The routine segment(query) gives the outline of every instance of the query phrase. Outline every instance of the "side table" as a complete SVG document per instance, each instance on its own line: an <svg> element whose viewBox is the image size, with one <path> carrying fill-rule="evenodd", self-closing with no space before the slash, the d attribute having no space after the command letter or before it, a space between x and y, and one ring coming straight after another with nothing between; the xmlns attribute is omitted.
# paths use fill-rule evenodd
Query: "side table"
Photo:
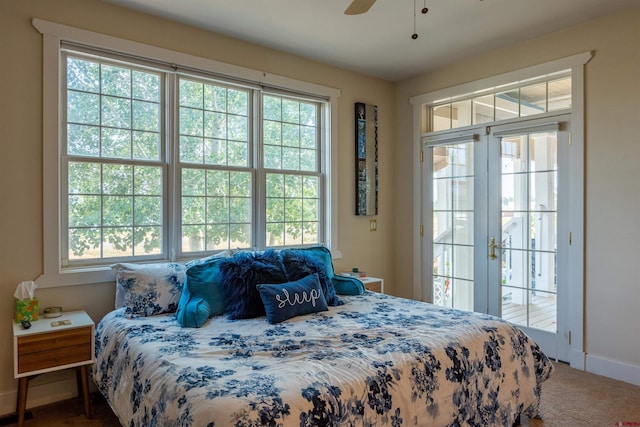
<svg viewBox="0 0 640 427"><path fill-rule="evenodd" d="M384 280L380 278L365 276L367 277L361 277L357 278L365 285L365 289L376 292L384 293Z"/></svg>
<svg viewBox="0 0 640 427"><path fill-rule="evenodd" d="M55 318L42 318L33 322L29 329L24 329L20 323L13 323L14 377L19 380L17 406L18 427L23 427L24 423L29 379L41 374L75 367L78 383L78 396L82 392L85 416L90 419L91 411L89 398L88 365L94 364L94 323L85 311L72 311Z"/></svg>

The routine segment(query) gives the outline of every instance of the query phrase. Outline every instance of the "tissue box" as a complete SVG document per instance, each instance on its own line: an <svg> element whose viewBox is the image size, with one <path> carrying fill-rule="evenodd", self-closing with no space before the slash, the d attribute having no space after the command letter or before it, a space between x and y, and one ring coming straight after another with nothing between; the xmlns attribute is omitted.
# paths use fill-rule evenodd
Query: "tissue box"
<svg viewBox="0 0 640 427"><path fill-rule="evenodd" d="M38 298L19 300L14 298L14 306L15 322L18 323L24 320L31 321L38 320Z"/></svg>

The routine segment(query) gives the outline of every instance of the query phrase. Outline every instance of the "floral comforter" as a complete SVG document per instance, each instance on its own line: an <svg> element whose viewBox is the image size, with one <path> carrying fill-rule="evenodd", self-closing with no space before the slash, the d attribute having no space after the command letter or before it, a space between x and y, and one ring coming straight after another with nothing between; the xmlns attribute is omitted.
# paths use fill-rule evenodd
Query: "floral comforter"
<svg viewBox="0 0 640 427"><path fill-rule="evenodd" d="M263 318L231 321L223 317L212 318L200 329L180 328L172 314L126 319L123 308L109 313L96 328L96 361L93 378L124 426L510 426L522 414L537 415L541 386L551 373L554 367L536 344L517 328L495 317L443 308L420 302L369 292L359 296L340 296L345 304L323 312L294 318L273 326Z"/></svg>

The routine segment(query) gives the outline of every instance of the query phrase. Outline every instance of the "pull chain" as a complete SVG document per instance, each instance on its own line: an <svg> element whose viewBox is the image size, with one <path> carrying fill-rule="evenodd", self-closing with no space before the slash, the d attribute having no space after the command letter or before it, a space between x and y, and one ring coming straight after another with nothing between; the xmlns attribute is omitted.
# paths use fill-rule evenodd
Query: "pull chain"
<svg viewBox="0 0 640 427"><path fill-rule="evenodd" d="M416 30L416 0L414 0L413 3L413 33L411 37L414 41L415 40L419 37ZM423 9L422 7L421 12L422 14L426 14L428 13L428 9L426 6L426 0L423 0Z"/></svg>
<svg viewBox="0 0 640 427"><path fill-rule="evenodd" d="M413 33L411 37L414 40L418 38L418 35L416 31L416 0L414 0L413 3Z"/></svg>

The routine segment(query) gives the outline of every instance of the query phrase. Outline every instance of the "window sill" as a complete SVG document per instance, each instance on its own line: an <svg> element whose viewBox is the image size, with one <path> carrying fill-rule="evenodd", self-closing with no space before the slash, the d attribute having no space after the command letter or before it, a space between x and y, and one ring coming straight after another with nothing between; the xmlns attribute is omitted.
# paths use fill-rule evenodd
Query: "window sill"
<svg viewBox="0 0 640 427"><path fill-rule="evenodd" d="M111 282L115 280L113 272L109 266L102 266L93 268L79 268L60 270L56 272L46 273L46 272L35 280L39 288L50 288L71 286L91 284Z"/></svg>

